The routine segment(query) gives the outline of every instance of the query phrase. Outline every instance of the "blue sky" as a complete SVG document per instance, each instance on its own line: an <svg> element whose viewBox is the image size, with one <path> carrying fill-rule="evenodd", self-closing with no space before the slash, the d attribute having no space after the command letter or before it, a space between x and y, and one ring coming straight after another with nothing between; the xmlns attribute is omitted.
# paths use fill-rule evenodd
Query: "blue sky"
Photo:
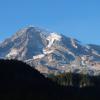
<svg viewBox="0 0 100 100"><path fill-rule="evenodd" d="M0 0L0 41L10 36L15 33L19 29L29 25L33 25L48 29L51 31L53 31L64 34L64 35L76 38L84 43L90 43L99 44L100 46L100 0Z"/></svg>

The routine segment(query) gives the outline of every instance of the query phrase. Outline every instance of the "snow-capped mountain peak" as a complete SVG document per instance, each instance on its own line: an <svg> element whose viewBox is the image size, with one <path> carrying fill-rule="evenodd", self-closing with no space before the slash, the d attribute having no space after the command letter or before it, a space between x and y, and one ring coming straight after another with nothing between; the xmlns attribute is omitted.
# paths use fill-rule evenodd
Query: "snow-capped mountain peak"
<svg viewBox="0 0 100 100"><path fill-rule="evenodd" d="M76 69L79 73L81 70L81 62L86 62L86 63L89 73L92 68L94 68L96 71L95 66L96 66L100 65L100 46L94 45L89 45L85 46L83 45L75 39L73 39L57 33L55 32L49 32L45 30L38 27L28 26L30 27L26 27L20 30L10 38L6 39L5 41L0 44L0 58L11 59L15 59L23 61L31 65L31 66L35 66L40 72L45 73L53 73L62 72L66 72L70 69L69 68L68 66L72 66L70 67L74 73L75 71L76 73ZM80 61L80 57L84 57L84 55L87 59L85 61L81 59ZM88 67L90 66L94 66L95 67ZM98 65L95 65L96 64Z"/></svg>

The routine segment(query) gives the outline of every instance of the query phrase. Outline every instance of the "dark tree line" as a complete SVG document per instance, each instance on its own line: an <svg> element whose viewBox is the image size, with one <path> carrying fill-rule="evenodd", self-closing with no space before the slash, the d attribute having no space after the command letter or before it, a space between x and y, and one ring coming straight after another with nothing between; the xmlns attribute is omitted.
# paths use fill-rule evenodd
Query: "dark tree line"
<svg viewBox="0 0 100 100"><path fill-rule="evenodd" d="M62 86L64 86L68 87L69 86L82 88L83 87L100 87L100 76L90 76L87 74L74 74L70 72L66 73L64 73L56 75L51 74L47 76L51 79L51 80Z"/></svg>
<svg viewBox="0 0 100 100"><path fill-rule="evenodd" d="M0 100L76 100L74 99L81 100L85 100L90 99L97 100L97 98L100 98L100 94L99 96L100 90L100 77L92 77L86 78L86 76L80 75L80 76L76 74L76 75L71 74L73 73L66 73L56 76L51 75L52 77L52 81L51 80L46 78L36 70L28 65L22 62L13 60L0 60ZM77 84L84 84L84 80L86 82L85 85L89 80L89 85L92 81L94 85L95 86L89 87L85 87L81 88L77 87L80 86ZM54 81L57 81L58 83L57 85L56 82L53 82ZM89 79L88 81L86 80ZM60 84L62 85L59 85Z"/></svg>

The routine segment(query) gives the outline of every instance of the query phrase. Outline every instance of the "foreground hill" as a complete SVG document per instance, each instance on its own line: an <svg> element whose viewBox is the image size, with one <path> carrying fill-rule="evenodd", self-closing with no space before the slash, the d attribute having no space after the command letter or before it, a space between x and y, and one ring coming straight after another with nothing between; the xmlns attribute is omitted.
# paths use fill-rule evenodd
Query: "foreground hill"
<svg viewBox="0 0 100 100"><path fill-rule="evenodd" d="M31 97L37 100L39 99L40 100L46 100L44 99L48 100L51 97L56 97L54 93L53 89L55 90L57 90L53 88L56 88L56 85L52 83L52 82L47 79L37 71L29 66L29 65L26 64L21 62L12 60L13 61L7 60L0 60L0 96L6 99L9 98L9 99L12 98L13 100L17 99L16 100L22 99L20 100L25 99L30 100L31 98Z"/></svg>
<svg viewBox="0 0 100 100"><path fill-rule="evenodd" d="M2 100L1 98L3 98L3 100L11 100L11 99L16 100L23 100L21 99L28 100L76 100L74 99L81 100L91 99L97 100L96 98L98 97L99 99L100 95L99 97L100 88L95 86L93 87L80 88L74 87L62 87L54 83L48 79L47 79L37 71L33 68L32 68L28 65L22 62L11 60L0 60L0 96L0 100Z"/></svg>

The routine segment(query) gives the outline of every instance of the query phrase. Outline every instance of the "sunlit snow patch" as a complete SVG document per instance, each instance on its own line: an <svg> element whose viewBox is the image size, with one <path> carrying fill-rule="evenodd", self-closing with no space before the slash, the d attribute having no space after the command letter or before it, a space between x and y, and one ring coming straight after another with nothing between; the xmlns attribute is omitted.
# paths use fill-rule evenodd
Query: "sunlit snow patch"
<svg viewBox="0 0 100 100"><path fill-rule="evenodd" d="M76 44L74 39L72 37L71 39L72 45L74 48L78 48Z"/></svg>
<svg viewBox="0 0 100 100"><path fill-rule="evenodd" d="M55 40L60 41L61 40L61 36L56 33L51 33L47 38L47 39L49 42L48 46L46 47L51 47L54 41Z"/></svg>
<svg viewBox="0 0 100 100"><path fill-rule="evenodd" d="M16 57L18 54L18 50L14 48L12 49L11 50L6 56L8 58L12 57Z"/></svg>
<svg viewBox="0 0 100 100"><path fill-rule="evenodd" d="M49 54L55 51L53 50L48 50L44 49L43 52L45 54Z"/></svg>
<svg viewBox="0 0 100 100"><path fill-rule="evenodd" d="M93 49L92 48L92 53L98 56L100 56L100 54L98 52Z"/></svg>
<svg viewBox="0 0 100 100"><path fill-rule="evenodd" d="M35 60L41 58L42 58L46 55L42 54L38 54L40 55L33 56L34 61Z"/></svg>

